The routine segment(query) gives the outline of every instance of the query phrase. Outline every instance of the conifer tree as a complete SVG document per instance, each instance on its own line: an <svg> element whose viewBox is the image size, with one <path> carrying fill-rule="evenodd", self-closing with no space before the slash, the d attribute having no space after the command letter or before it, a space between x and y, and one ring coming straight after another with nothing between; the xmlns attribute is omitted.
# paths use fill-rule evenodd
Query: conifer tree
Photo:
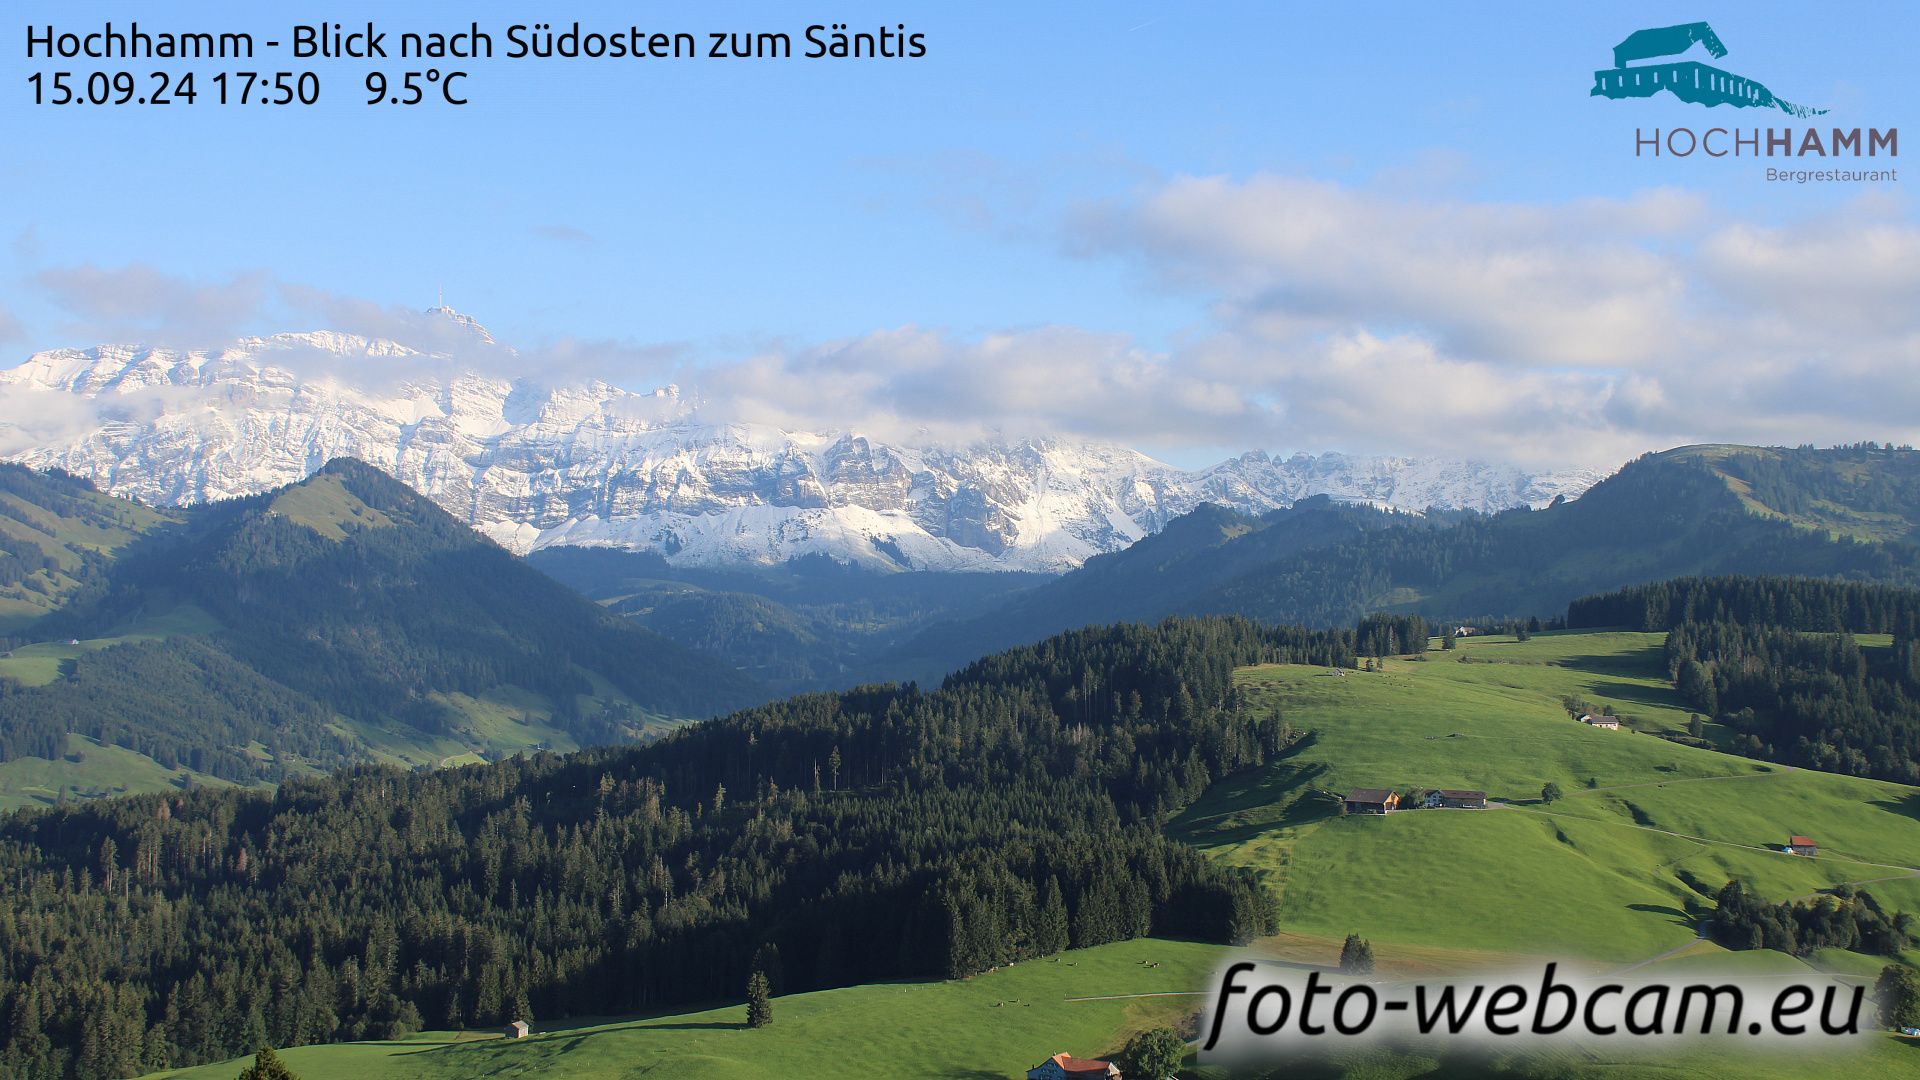
<svg viewBox="0 0 1920 1080"><path fill-rule="evenodd" d="M749 978L747 989L748 997L748 1024L750 1028L763 1028L770 1025L773 1020L770 999L770 989L768 979L762 971L755 970Z"/></svg>
<svg viewBox="0 0 1920 1080"><path fill-rule="evenodd" d="M1357 934L1350 933L1344 941L1339 962L1340 972L1347 974L1365 974L1373 972L1375 964L1371 943Z"/></svg>
<svg viewBox="0 0 1920 1080"><path fill-rule="evenodd" d="M297 1075L282 1061L272 1047L264 1047L257 1052L253 1064L242 1071L236 1080L298 1080Z"/></svg>
<svg viewBox="0 0 1920 1080"><path fill-rule="evenodd" d="M1048 955L1064 951L1069 945L1069 917L1057 877L1049 877L1036 930L1035 951L1040 955Z"/></svg>

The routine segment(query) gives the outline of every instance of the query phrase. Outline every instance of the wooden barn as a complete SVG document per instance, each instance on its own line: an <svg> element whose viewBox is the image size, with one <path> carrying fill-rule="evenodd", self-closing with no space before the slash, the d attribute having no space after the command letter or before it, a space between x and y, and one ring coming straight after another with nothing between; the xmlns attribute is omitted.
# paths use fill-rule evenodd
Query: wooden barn
<svg viewBox="0 0 1920 1080"><path fill-rule="evenodd" d="M1396 792L1386 789L1359 788L1350 790L1343 799L1346 813L1384 815L1398 808L1399 796Z"/></svg>
<svg viewBox="0 0 1920 1080"><path fill-rule="evenodd" d="M1793 835L1786 846L1787 852L1797 855L1813 857L1818 856L1818 845L1814 839L1805 836Z"/></svg>

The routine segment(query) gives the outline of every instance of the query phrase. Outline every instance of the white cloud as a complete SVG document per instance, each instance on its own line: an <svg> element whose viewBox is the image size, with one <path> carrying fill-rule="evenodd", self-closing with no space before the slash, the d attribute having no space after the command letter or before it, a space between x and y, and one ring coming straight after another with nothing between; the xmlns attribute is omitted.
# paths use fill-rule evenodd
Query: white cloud
<svg viewBox="0 0 1920 1080"><path fill-rule="evenodd" d="M1083 208L1067 226L1071 250L1083 257L1134 263L1154 286L1195 295L1208 316L1165 348L1147 348L1124 331L1048 325L965 337L936 328L896 327L825 343L779 344L696 364L687 345L565 339L519 351L478 345L441 318L249 274L202 284L140 266L41 271L37 283L100 340L132 335L195 339L277 319L276 329L334 328L448 354L447 366L556 383L599 378L637 390L676 381L707 416L815 430L854 428L892 439L962 441L990 434L1083 436L1158 448L1335 449L1606 466L1643 451L1695 440L1800 443L1920 437L1920 231L1897 202L1864 198L1834 213L1782 223L1738 220L1679 190L1559 203L1486 202L1275 176L1240 179L1182 177L1155 184L1134 200Z"/></svg>
<svg viewBox="0 0 1920 1080"><path fill-rule="evenodd" d="M1650 244L1677 239L1698 228L1705 211L1692 196L1664 190L1625 200L1592 200L1560 206L1393 198L1324 181L1262 175L1243 182L1217 178L1178 178L1138 202L1091 208L1075 226L1077 251L1139 259L1165 283L1208 291L1232 320L1282 315L1303 329L1417 328L1445 350L1492 363L1642 365L1659 361L1686 294L1686 278Z"/></svg>
<svg viewBox="0 0 1920 1080"><path fill-rule="evenodd" d="M259 271L241 273L221 282L197 282L137 263L118 267L100 267L89 264L43 270L34 276L34 283L78 320L70 330L95 335L97 340L137 340L161 344L200 345L229 339L243 330L271 298L271 276Z"/></svg>
<svg viewBox="0 0 1920 1080"><path fill-rule="evenodd" d="M1272 410L1251 401L1234 384L1206 377L1174 358L1141 350L1124 335L1057 326L993 334L975 340L909 327L799 350L775 351L685 376L702 387L702 398L711 413L793 428L854 428L895 439L966 440L997 432L1012 436L1064 433L1128 442L1151 442L1164 433L1186 441L1197 431L1253 438L1272 427Z"/></svg>
<svg viewBox="0 0 1920 1080"><path fill-rule="evenodd" d="M1538 463L1606 464L1638 451L1697 440L1798 443L1920 437L1920 304L1920 231L1894 202L1865 198L1839 212L1779 226L1731 220L1687 193L1662 190L1623 199L1534 204L1408 198L1299 178L1263 176L1242 181L1192 177L1173 180L1133 202L1091 208L1074 224L1074 250L1086 256L1134 260L1166 288L1191 290L1211 303L1215 324L1206 345L1181 358L1211 377L1283 404L1271 440L1279 444L1498 457Z"/></svg>

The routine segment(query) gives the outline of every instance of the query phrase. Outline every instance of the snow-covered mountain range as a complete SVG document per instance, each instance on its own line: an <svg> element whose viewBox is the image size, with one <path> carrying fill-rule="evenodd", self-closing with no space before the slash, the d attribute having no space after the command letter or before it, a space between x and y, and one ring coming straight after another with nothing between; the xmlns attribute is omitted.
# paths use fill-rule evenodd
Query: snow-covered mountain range
<svg viewBox="0 0 1920 1080"><path fill-rule="evenodd" d="M1205 501L1258 513L1318 494L1412 510L1439 507L1487 510L1578 496L1600 476L1590 471L1541 474L1500 465L1410 458L1247 454L1201 470L1182 470L1124 447L1047 438L990 441L962 447L890 445L851 431L803 432L710 420L671 385L643 395L591 380L550 383L462 372L449 355L344 333L316 332L243 339L219 349L186 351L126 346L47 350L0 374L0 457L86 476L104 490L167 506L250 494L299 480L334 456L354 456L388 471L515 552L568 543L657 550L681 564L776 563L813 552L880 568L1066 571L1095 554L1120 549ZM434 309L462 332L495 348L477 323L448 309Z"/></svg>

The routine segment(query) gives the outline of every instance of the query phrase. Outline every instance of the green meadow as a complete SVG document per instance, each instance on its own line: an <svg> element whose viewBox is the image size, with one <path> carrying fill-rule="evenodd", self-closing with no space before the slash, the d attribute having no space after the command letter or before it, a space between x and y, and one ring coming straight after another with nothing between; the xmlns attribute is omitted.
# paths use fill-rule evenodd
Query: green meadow
<svg viewBox="0 0 1920 1080"><path fill-rule="evenodd" d="M311 478L307 482L288 489L273 499L270 512L304 525L332 540L343 540L349 532L364 528L384 528L393 526L392 518L365 503L348 491L338 476L324 475Z"/></svg>
<svg viewBox="0 0 1920 1080"><path fill-rule="evenodd" d="M224 787L230 782L182 768L169 771L150 758L125 748L103 744L84 735L68 734L65 756L53 761L28 757L0 765L0 811L29 807L43 807L55 804L63 792L71 799L99 798L138 792L183 789L190 783Z"/></svg>
<svg viewBox="0 0 1920 1080"><path fill-rule="evenodd" d="M535 1037L509 1041L493 1033L427 1033L405 1040L291 1048L281 1055L304 1080L362 1080L506 1077L599 1078L653 1076L690 1080L782 1080L869 1075L976 1078L1017 1077L1052 1053L1064 1050L1087 1055L1115 1050L1132 1031L1167 1022L1200 1000L1185 993L1204 987L1222 950L1212 945L1145 938L1037 960L957 982L881 983L774 998L773 1025L747 1029L744 1004L608 1023L537 1025ZM165 1073L183 1080L232 1080L245 1062L236 1061Z"/></svg>
<svg viewBox="0 0 1920 1080"><path fill-rule="evenodd" d="M122 747L103 744L87 736L69 732L65 755L54 761L26 756L0 764L0 811L53 804L64 793L70 798L96 798L122 794L180 789L189 782L220 786L228 782L184 768L167 769L152 759ZM124 643L162 640L177 635L210 633L218 629L218 622L197 606L182 604L168 611L134 621L104 637L25 644L0 655L0 675L28 686L42 686L66 676L72 662L86 653Z"/></svg>
<svg viewBox="0 0 1920 1080"><path fill-rule="evenodd" d="M55 566L40 569L15 584L0 586L0 633L15 633L55 609L81 585L84 553L115 554L170 517L130 501L90 493L78 498L86 504L84 512L61 514L12 492L0 492L0 537L30 544L51 558Z"/></svg>
<svg viewBox="0 0 1920 1080"><path fill-rule="evenodd" d="M1385 972L1420 973L1555 958L1596 973L1645 965L1661 971L1783 975L1828 972L1870 978L1888 961L1832 949L1802 959L1778 953L1731 952L1698 937L1696 916L1711 910L1713 892L1737 876L1774 900L1807 897L1846 881L1861 884L1892 908L1920 910L1920 791L1890 783L1810 772L1681 745L1658 736L1686 731L1689 713L1665 680L1661 634L1567 632L1515 638L1475 638L1418 659L1391 659L1375 674L1278 665L1243 671L1242 684L1259 704L1276 706L1303 737L1291 753L1261 771L1219 783L1171 824L1171 832L1221 859L1256 870L1274 893L1287 934L1279 946L1297 957L1327 957L1349 931L1369 937ZM1662 1061L1532 1060L1555 1075L1702 1076L1920 1075L1920 1050L1877 1034L1840 1059L1747 1054ZM1338 795L1352 787L1483 789L1504 805L1482 810L1417 810L1381 817L1340 815ZM1437 1062L1388 1053L1344 1062L1342 1076L1456 1075ZM1576 723L1563 703L1567 698L1612 709L1627 725L1615 733ZM1819 858L1790 856L1777 850L1796 832L1822 842ZM1557 784L1565 796L1549 806L1540 799L1545 784Z"/></svg>
<svg viewBox="0 0 1920 1080"><path fill-rule="evenodd" d="M1774 899L1808 896L1842 882L1862 882L1891 906L1920 911L1920 793L1897 785L1790 769L1677 744L1656 733L1685 731L1689 715L1665 683L1658 634L1571 633L1478 640L1341 677L1316 668L1264 667L1240 673L1247 690L1307 734L1285 758L1260 771L1219 783L1172 824L1171 832L1216 857L1255 869L1274 892L1285 931L1254 946L1273 960L1329 966L1348 931L1369 937L1386 976L1430 975L1553 957L1590 972L1640 967L1682 975L1811 976L1825 971L1870 979L1886 961L1830 949L1802 959L1775 952L1731 952L1697 936L1695 920L1728 877L1740 876ZM829 1077L876 1072L967 1078L1014 1077L1053 1051L1113 1052L1131 1032L1191 1012L1224 950L1208 945L1148 939L1065 954L962 981L871 985L777 998L772 1028L747 1030L741 1005L617 1021L561 1025L519 1042L484 1033L426 1033L404 1041L293 1048L284 1056L306 1080L534 1076ZM1798 1080L1837 1075L1920 1076L1920 1046L1876 1032L1836 1055L1690 1049L1661 1059L1568 1052L1492 1061L1373 1050L1287 1066L1280 1076L1385 1079L1492 1076ZM1336 795L1353 786L1482 788L1504 808L1403 812L1383 818L1341 816ZM1610 733L1575 723L1561 702L1568 697L1611 708L1633 729ZM1817 860L1774 851L1796 831L1823 842ZM237 1075L239 1061L165 1074L201 1080ZM1566 797L1546 806L1539 791L1552 781Z"/></svg>
<svg viewBox="0 0 1920 1080"><path fill-rule="evenodd" d="M372 759L405 767L448 767L481 762L537 750L572 751L581 747L554 718L554 703L541 696L509 686L476 695L448 692L429 695L459 717L451 733L433 733L400 726L384 726L336 718L339 732L358 741ZM169 770L143 755L70 732L66 756L54 762L28 756L0 764L0 811L53 804L64 791L70 799L179 789L188 782L221 785L227 781L182 768ZM87 653L117 645L218 632L221 623L196 605L182 603L160 614L144 617L97 638L26 644L0 655L0 675L28 686L43 686L68 675L72 662ZM577 698L577 706L587 713L608 702L635 709L650 732L663 732L683 722L645 712L625 694L597 673L577 668L593 690ZM333 505L321 497L316 507L311 500L295 507L309 517Z"/></svg>
<svg viewBox="0 0 1920 1080"><path fill-rule="evenodd" d="M1613 964L1639 961L1686 945L1695 935L1693 916L1730 877L1741 877L1775 900L1807 895L1844 882L1870 882L1877 896L1920 907L1920 792L1897 785L1793 769L1669 742L1656 733L1685 731L1689 715L1665 680L1660 634L1568 632L1531 639L1476 638L1419 659L1388 660L1383 672L1334 676L1321 669L1275 665L1241 673L1254 700L1278 706L1294 728L1308 733L1293 753L1258 773L1219 784L1172 824L1174 833L1220 858L1258 870L1279 897L1282 924L1299 933L1336 937L1357 930L1382 945L1443 946ZM1352 787L1481 789L1508 805L1481 810L1411 811L1380 817L1340 816L1337 795ZM1568 698L1612 708L1629 727L1609 732L1574 722L1562 702ZM1817 860L1782 854L1776 849L1797 832L1824 845ZM1566 796L1550 806L1540 800L1547 782Z"/></svg>
<svg viewBox="0 0 1920 1080"><path fill-rule="evenodd" d="M21 646L0 655L0 675L30 686L45 685L66 674L66 664L89 652L124 643L164 640L174 636L213 633L220 628L219 622L202 609L192 604L181 604L163 613L139 619L98 638L40 642Z"/></svg>

